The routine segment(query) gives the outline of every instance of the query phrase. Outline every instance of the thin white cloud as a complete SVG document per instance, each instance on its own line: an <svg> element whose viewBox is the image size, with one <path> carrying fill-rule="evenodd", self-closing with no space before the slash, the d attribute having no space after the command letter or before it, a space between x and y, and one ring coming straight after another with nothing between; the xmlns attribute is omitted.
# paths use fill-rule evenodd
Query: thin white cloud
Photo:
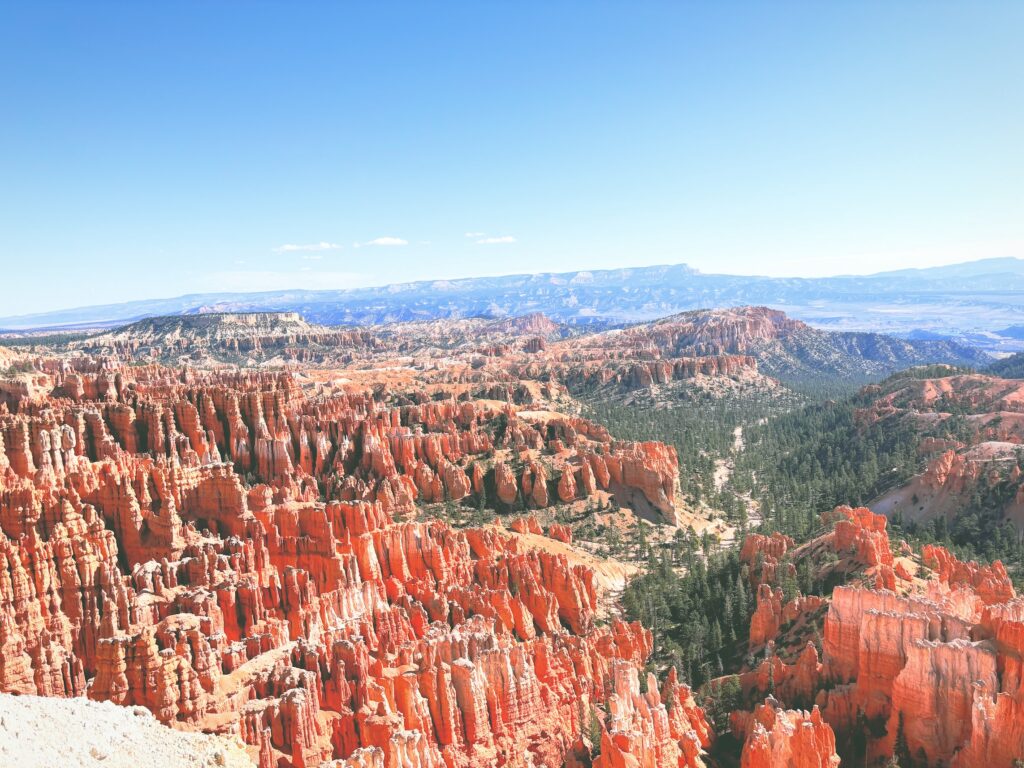
<svg viewBox="0 0 1024 768"><path fill-rule="evenodd" d="M342 249L343 245L326 241L322 241L317 243L299 244L286 243L273 249L275 252L282 253L309 252L317 252Z"/></svg>
<svg viewBox="0 0 1024 768"><path fill-rule="evenodd" d="M466 232L464 236L467 238L479 238L483 237L487 234L483 232Z"/></svg>
<svg viewBox="0 0 1024 768"><path fill-rule="evenodd" d="M386 236L373 239L367 242L366 245L377 246L401 246L408 245L408 241L400 237Z"/></svg>
<svg viewBox="0 0 1024 768"><path fill-rule="evenodd" d="M502 236L494 236L484 237L476 240L476 244L486 245L503 244L510 244L515 243L518 241L514 236L508 235Z"/></svg>
<svg viewBox="0 0 1024 768"><path fill-rule="evenodd" d="M409 246L409 241L402 238L395 238L387 235L382 238L375 238L364 243L352 243L352 248L361 248L365 246Z"/></svg>
<svg viewBox="0 0 1024 768"><path fill-rule="evenodd" d="M307 254L302 256L302 259L308 261L318 261L323 259L322 254Z"/></svg>

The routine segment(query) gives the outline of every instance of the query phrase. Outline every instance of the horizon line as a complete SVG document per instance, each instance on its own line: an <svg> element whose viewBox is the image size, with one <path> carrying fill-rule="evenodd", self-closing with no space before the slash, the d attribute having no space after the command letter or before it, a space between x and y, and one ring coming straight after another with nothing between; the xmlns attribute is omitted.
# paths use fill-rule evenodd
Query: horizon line
<svg viewBox="0 0 1024 768"><path fill-rule="evenodd" d="M78 305L0 317L0 323L29 320L62 313L123 307L137 303L168 302L209 297L256 297L288 293L315 294L349 294L361 291L377 291L390 288L409 288L436 283L462 283L479 280L572 275L684 267L697 277L739 277L766 281L789 280L818 281L840 279L875 278L990 262L1024 262L1024 257L1010 256L980 258L925 267L907 267L862 274L848 273L809 277L798 276L776 276L735 272L705 272L684 262L647 264L643 265L559 271L515 272L458 277L436 277L403 282L395 282L345 288L311 288L285 287L255 291L209 291L179 294L171 296L135 298L113 303ZM16 328L0 327L0 331L18 331L112 322L117 318L97 318L92 320L61 322ZM147 317L174 316L170 315L141 315L131 320L141 320ZM229 314L243 313L247 311L274 311L274 310L241 310Z"/></svg>

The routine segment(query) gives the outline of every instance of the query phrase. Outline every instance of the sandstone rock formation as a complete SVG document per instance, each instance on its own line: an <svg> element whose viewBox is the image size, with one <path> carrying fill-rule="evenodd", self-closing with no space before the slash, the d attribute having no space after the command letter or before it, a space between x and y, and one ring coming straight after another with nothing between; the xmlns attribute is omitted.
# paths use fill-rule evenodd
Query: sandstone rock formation
<svg viewBox="0 0 1024 768"><path fill-rule="evenodd" d="M884 519L864 509L839 508L827 518L834 520L835 529L803 549L803 553L829 549L856 565L863 577L857 585L835 587L828 599L821 639L822 656L811 642L790 662L773 653L739 678L746 699L772 693L788 706L818 706L810 715L812 731L823 721L839 739L857 760L882 761L901 750L918 764L962 766L1010 765L1017 755L1024 754L1024 729L1020 724L1024 695L1019 661L1024 633L1024 606L1001 563L984 566L960 561L942 547L924 546L916 576L901 563L895 567ZM754 716L739 710L732 718L734 732L745 737L743 765L823 765L818 736L795 747L773 735L778 719L773 705L770 712L760 707ZM777 642L781 626L821 609L822 598L798 598L783 605L781 591L770 582L760 583L751 628L752 649ZM785 540L752 537L744 549L744 557L765 559L789 548ZM781 727L784 734L792 732L788 718ZM913 554L903 546L900 557Z"/></svg>
<svg viewBox="0 0 1024 768"><path fill-rule="evenodd" d="M856 414L861 427L892 424L892 428L908 429L918 436L918 452L926 461L925 470L872 502L873 510L892 516L896 514L909 521L952 520L971 507L971 500L979 495L986 498L985 506L1020 529L1024 523L1024 457L1024 382L977 374L957 374L933 378L902 377L867 390L875 399Z"/></svg>
<svg viewBox="0 0 1024 768"><path fill-rule="evenodd" d="M769 699L765 704L757 707L745 726L746 735L741 756L741 768L836 768L841 762L836 752L835 735L816 707L810 712L802 711L782 710L774 700Z"/></svg>
<svg viewBox="0 0 1024 768"><path fill-rule="evenodd" d="M609 716L602 734L600 754L594 764L595 768L624 768L628 766L657 766L670 765L682 768L705 768L701 753L710 743L710 729L700 708L696 706L687 687L678 683L673 668L659 693L653 674L648 676L646 693L641 693L636 666L617 663L614 672L614 691L609 698Z"/></svg>
<svg viewBox="0 0 1024 768"><path fill-rule="evenodd" d="M557 766L589 759L583 739L590 706L607 714L606 734L619 753L698 766L711 736L700 710L673 677L658 691L639 695L636 675L651 651L651 635L637 624L595 622L599 588L592 570L493 527L456 530L444 522L415 520L416 503L474 502L493 486L500 503L544 507L558 497L609 491L645 504L667 518L674 514L675 452L657 443L617 443L598 424L550 412L523 414L509 401L405 396L397 403L380 393L356 389L311 395L289 373L174 370L145 365L129 367L83 358L40 362L32 387L7 387L0 409L0 692L94 699L145 708L177 728L237 732L263 767L354 766ZM543 535L537 519L522 518L523 531Z"/></svg>

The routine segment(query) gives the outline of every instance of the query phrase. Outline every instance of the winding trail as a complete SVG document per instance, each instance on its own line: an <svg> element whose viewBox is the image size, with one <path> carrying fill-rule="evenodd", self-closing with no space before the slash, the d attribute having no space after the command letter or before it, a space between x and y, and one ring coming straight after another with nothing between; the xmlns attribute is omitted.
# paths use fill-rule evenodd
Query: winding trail
<svg viewBox="0 0 1024 768"><path fill-rule="evenodd" d="M729 456L715 459L714 481L715 489L720 492L725 488L735 469L735 459L745 448L745 443L742 425L735 427L733 434L733 442ZM738 496L746 503L748 529L759 527L762 521L758 502L752 499L750 493L745 493ZM719 541L720 548L727 548L737 545L737 527L721 522Z"/></svg>

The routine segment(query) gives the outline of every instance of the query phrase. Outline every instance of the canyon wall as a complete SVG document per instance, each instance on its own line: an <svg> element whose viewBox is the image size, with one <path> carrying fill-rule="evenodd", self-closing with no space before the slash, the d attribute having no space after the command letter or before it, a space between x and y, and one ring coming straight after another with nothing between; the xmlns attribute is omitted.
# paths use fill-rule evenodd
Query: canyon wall
<svg viewBox="0 0 1024 768"><path fill-rule="evenodd" d="M1024 598L1017 597L1005 568L998 561L988 566L960 561L941 546L925 545L919 557L903 544L899 562L895 561L883 518L865 509L839 508L827 516L835 529L796 552L785 537L749 536L742 554L745 561L760 563L757 605L751 625L751 647L771 649L781 638L780 628L827 605L821 637L821 657L811 642L791 662L773 654L738 679L747 699L772 693L788 705L814 706L848 750L859 749L870 763L896 755L919 765L946 765L960 767L1009 766L1024 753L1024 695L1020 661L1024 644ZM843 559L829 567L856 568L854 583L836 587L826 599L800 596L785 604L775 583L780 567L797 558L828 550ZM743 764L795 764L770 736L773 727L765 723L752 747L750 717L742 710L733 716L734 731L747 736ZM771 754L790 762L763 762ZM800 760L814 752L802 746Z"/></svg>
<svg viewBox="0 0 1024 768"><path fill-rule="evenodd" d="M263 768L284 764L302 768L337 759L344 765L403 766L560 765L590 760L592 722L596 719L606 765L649 763L700 766L711 732L687 689L672 678L640 695L638 674L651 650L651 635L637 624L598 621L598 587L592 570L494 527L455 529L443 522L415 520L416 503L487 497L526 509L609 491L642 499L658 516L673 517L677 466L674 450L655 443L619 443L591 421L555 415L520 418L512 404L428 399L397 406L368 393L309 397L287 373L207 373L63 361L47 365L28 388L8 388L0 408L0 692L82 697L148 708L158 720L181 728L239 732Z"/></svg>

